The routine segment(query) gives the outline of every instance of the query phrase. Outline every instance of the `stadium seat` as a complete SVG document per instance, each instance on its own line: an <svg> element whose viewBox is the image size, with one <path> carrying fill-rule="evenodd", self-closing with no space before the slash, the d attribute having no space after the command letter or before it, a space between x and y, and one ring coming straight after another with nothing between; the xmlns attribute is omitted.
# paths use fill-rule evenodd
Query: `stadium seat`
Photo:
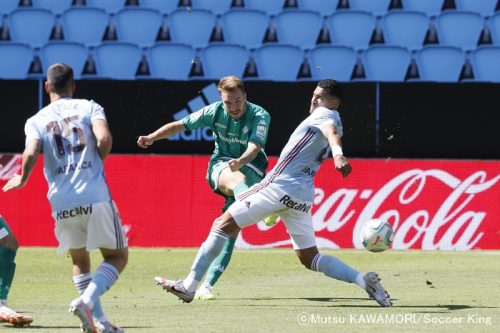
<svg viewBox="0 0 500 333"><path fill-rule="evenodd" d="M105 78L125 80L131 80L135 79L137 69L141 59L141 49L136 45L128 43L116 42L104 42L95 48L94 56L96 67L96 73L98 77Z"/></svg>
<svg viewBox="0 0 500 333"><path fill-rule="evenodd" d="M406 48L395 46L376 45L370 47L363 52L363 61L367 80L373 81L400 82L404 81L411 59L411 53Z"/></svg>
<svg viewBox="0 0 500 333"><path fill-rule="evenodd" d="M436 17L435 23L438 34L439 44L445 46L452 46L459 47L465 50L475 49L478 43L479 38L484 25L484 21L480 14L469 12L465 12L452 10L448 10Z"/></svg>
<svg viewBox="0 0 500 333"><path fill-rule="evenodd" d="M416 59L421 81L453 82L458 82L465 59L465 53L459 48L447 46L436 46L427 46L418 51L416 55Z"/></svg>
<svg viewBox="0 0 500 333"><path fill-rule="evenodd" d="M349 5L351 10L359 10L366 11L371 13L375 16L380 16L386 14L389 8L391 0L349 0Z"/></svg>
<svg viewBox="0 0 500 333"><path fill-rule="evenodd" d="M19 4L19 0L4 0L0 1L0 16L2 15L6 15L10 14L13 10L17 9Z"/></svg>
<svg viewBox="0 0 500 333"><path fill-rule="evenodd" d="M56 42L51 42L45 45L41 48L40 55L43 71L45 74L50 66L55 63L65 63L69 65L73 68L75 79L80 79L86 62L88 58L88 50L83 44L72 42L68 42L54 41Z"/></svg>
<svg viewBox="0 0 500 333"><path fill-rule="evenodd" d="M222 15L221 22L225 42L243 45L249 49L256 48L261 46L267 29L269 25L269 16L264 12L259 10L243 9L232 9L232 10Z"/></svg>
<svg viewBox="0 0 500 333"><path fill-rule="evenodd" d="M284 81L296 81L301 64L303 60L303 51L298 47L290 45L276 44L266 44L256 50L255 58L259 79L263 80Z"/></svg>
<svg viewBox="0 0 500 333"><path fill-rule="evenodd" d="M490 16L494 14L495 10L498 0L455 0L456 9L462 11L469 11L478 13L484 16Z"/></svg>
<svg viewBox="0 0 500 333"><path fill-rule="evenodd" d="M86 5L89 7L95 7L103 9L107 12L110 13L115 13L120 10L124 8L126 3L126 0L86 0Z"/></svg>
<svg viewBox="0 0 500 333"><path fill-rule="evenodd" d="M197 9L204 9L209 10L216 15L221 15L230 10L232 2L232 0L191 0L192 8Z"/></svg>
<svg viewBox="0 0 500 333"><path fill-rule="evenodd" d="M168 25L170 30L171 40L174 42L189 44L196 48L206 46L208 43L217 18L210 11L199 9L193 9L189 12L183 8L172 12L167 18Z"/></svg>
<svg viewBox="0 0 500 333"><path fill-rule="evenodd" d="M56 15L60 15L61 14L66 10L70 8L73 0L32 0L33 7L38 8L48 9L49 10Z"/></svg>
<svg viewBox="0 0 500 333"><path fill-rule="evenodd" d="M284 7L286 0L245 0L244 3L246 9L252 9L261 10L265 11L268 15L275 15L282 11Z"/></svg>
<svg viewBox="0 0 500 333"><path fill-rule="evenodd" d="M471 55L471 58L475 81L484 81L500 83L500 47L496 46L481 46L474 50Z"/></svg>
<svg viewBox="0 0 500 333"><path fill-rule="evenodd" d="M314 47L323 24L323 19L321 15L314 11L291 9L289 10L285 10L276 15L275 22L277 35L279 43L289 44L301 47L303 49L310 49Z"/></svg>
<svg viewBox="0 0 500 333"><path fill-rule="evenodd" d="M190 46L185 44L171 43L157 43L152 47L148 49L148 60L151 77L169 80L188 80L193 60L195 57L195 50Z"/></svg>
<svg viewBox="0 0 500 333"><path fill-rule="evenodd" d="M445 0L402 0L403 9L407 10L424 12L429 16L435 16L441 13L442 8Z"/></svg>
<svg viewBox="0 0 500 333"><path fill-rule="evenodd" d="M412 50L418 49L422 47L430 21L429 17L425 13L406 10L393 10L384 16L381 21L384 36L385 44L402 46Z"/></svg>
<svg viewBox="0 0 500 333"><path fill-rule="evenodd" d="M338 5L339 0L298 0L298 7L299 9L316 11L323 16L327 16L335 12Z"/></svg>
<svg viewBox="0 0 500 333"><path fill-rule="evenodd" d="M31 47L25 44L7 42L3 43L0 43L0 79L24 79L27 77L30 66L34 56L34 53Z"/></svg>
<svg viewBox="0 0 500 333"><path fill-rule="evenodd" d="M179 1L177 0L140 0L140 6L143 8L149 8L157 10L164 15L168 15L169 14L173 11L177 9L178 9L178 5Z"/></svg>
<svg viewBox="0 0 500 333"><path fill-rule="evenodd" d="M249 58L249 51L243 46L225 43L221 43L219 44L212 44L201 50L201 61L203 66L204 76L207 79L212 79L216 80L229 75L234 75L242 78Z"/></svg>
<svg viewBox="0 0 500 333"><path fill-rule="evenodd" d="M48 41L55 23L55 17L51 11L45 9L25 8L21 8L13 11L8 17L8 22L11 39L12 41L27 44L33 47L40 47Z"/></svg>
<svg viewBox="0 0 500 333"><path fill-rule="evenodd" d="M376 20L369 12L359 11L341 10L343 11L338 11L328 17L327 22L332 44L335 45L340 45L349 46L358 49L365 49L368 45L375 26Z"/></svg>
<svg viewBox="0 0 500 333"><path fill-rule="evenodd" d="M353 70L357 60L357 53L353 48L344 46L319 45L309 51L309 60L311 69L312 79L316 80L320 80L329 78L333 78L342 82L350 81Z"/></svg>
<svg viewBox="0 0 500 333"><path fill-rule="evenodd" d="M492 40L492 41L494 45L500 45L500 13L498 13L494 15L489 19L489 26L491 30Z"/></svg>
<svg viewBox="0 0 500 333"><path fill-rule="evenodd" d="M153 9L135 7L135 8L130 7L117 12L116 17L116 29L118 40L122 42L134 43L142 47L147 47L154 44L163 19L161 14L157 11Z"/></svg>
<svg viewBox="0 0 500 333"><path fill-rule="evenodd" d="M88 47L97 45L101 43L109 20L108 14L102 9L97 8L78 7L80 8L72 8L68 10L62 15L61 19L65 40L68 41L80 42L84 44ZM85 26L85 30L81 28ZM90 21L93 24L89 24Z"/></svg>

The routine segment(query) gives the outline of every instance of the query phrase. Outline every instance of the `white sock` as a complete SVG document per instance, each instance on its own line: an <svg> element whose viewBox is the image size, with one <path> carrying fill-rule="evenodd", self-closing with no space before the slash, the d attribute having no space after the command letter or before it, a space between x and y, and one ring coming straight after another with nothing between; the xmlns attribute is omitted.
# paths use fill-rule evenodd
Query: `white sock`
<svg viewBox="0 0 500 333"><path fill-rule="evenodd" d="M364 273L359 272L356 278L356 279L355 283L361 288L364 290L366 290L366 284L364 278Z"/></svg>

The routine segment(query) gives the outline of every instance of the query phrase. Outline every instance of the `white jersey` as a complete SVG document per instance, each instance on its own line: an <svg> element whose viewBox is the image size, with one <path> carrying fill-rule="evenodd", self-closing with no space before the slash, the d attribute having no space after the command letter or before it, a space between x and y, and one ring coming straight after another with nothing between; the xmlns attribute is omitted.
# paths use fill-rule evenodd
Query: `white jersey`
<svg viewBox="0 0 500 333"><path fill-rule="evenodd" d="M35 115L27 120L25 127L26 143L34 139L41 140L44 159L44 173L49 187L47 196L54 211L110 200L110 194L104 177L103 164L98 151L95 137L92 130L92 121L99 119L106 120L103 108L93 101L79 99L63 98L52 103L41 110Z"/></svg>
<svg viewBox="0 0 500 333"><path fill-rule="evenodd" d="M322 163L330 154L331 150L326 137L322 134L321 129L325 124L331 124L335 126L338 133L342 137L343 129L339 113L335 110L331 110L324 107L319 107L296 128L285 146L276 165L261 183L263 185L270 183L277 185L282 191L295 198L307 201L312 201L314 196L314 177Z"/></svg>

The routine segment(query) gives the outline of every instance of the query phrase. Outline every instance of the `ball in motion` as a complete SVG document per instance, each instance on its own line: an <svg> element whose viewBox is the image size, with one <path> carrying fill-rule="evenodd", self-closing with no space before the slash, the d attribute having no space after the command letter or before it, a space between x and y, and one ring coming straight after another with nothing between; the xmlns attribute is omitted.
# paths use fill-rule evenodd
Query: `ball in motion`
<svg viewBox="0 0 500 333"><path fill-rule="evenodd" d="M369 251L374 252L380 252L384 251L390 247L392 243L393 239L393 229L391 225L387 222L377 218L369 220L362 229L361 236L363 246Z"/></svg>

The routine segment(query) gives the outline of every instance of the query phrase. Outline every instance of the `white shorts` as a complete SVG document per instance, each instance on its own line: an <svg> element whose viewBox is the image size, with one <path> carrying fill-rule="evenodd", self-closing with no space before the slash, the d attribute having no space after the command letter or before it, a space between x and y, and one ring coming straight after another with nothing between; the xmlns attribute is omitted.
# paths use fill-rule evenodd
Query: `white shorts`
<svg viewBox="0 0 500 333"><path fill-rule="evenodd" d="M240 228L255 224L272 214L278 214L284 222L291 239L294 249L304 249L316 246L316 241L313 227L311 214L312 204L311 202L293 198L275 185L272 183L257 191L261 185L257 184L252 187L238 196L238 201L233 204L228 210L235 221Z"/></svg>
<svg viewBox="0 0 500 333"><path fill-rule="evenodd" d="M125 234L123 230L118 210L114 202L107 201L88 205L79 206L74 208L57 211L53 211L52 215L56 222L55 231L56 237L59 243L57 254L64 254L67 250L85 248L89 251L100 248L113 249L119 249L126 248L128 244Z"/></svg>

